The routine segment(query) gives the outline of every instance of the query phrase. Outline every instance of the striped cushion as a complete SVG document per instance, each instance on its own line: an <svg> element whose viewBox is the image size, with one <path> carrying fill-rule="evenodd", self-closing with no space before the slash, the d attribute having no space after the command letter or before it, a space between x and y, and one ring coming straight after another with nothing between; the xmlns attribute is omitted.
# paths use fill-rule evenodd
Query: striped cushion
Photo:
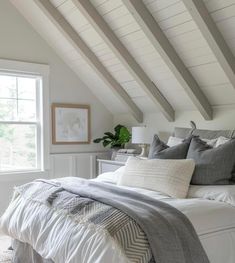
<svg viewBox="0 0 235 263"><path fill-rule="evenodd" d="M145 160L134 157L130 157L127 162L125 168L123 175L120 178L117 185L143 188L147 189L161 192L166 194L172 197L179 198L185 198L187 194L189 186L190 181L194 170L195 164L193 160L177 160L155 159L149 159Z"/></svg>

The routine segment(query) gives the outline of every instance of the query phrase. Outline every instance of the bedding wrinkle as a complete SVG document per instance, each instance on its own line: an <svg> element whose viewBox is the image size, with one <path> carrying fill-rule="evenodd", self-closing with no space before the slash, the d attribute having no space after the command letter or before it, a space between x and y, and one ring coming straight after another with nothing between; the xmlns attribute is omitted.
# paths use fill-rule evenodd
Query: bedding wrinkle
<svg viewBox="0 0 235 263"><path fill-rule="evenodd" d="M133 262L148 263L152 262L161 263L197 263L199 258L202 263L209 262L196 233L191 223L179 210L168 204L139 193L121 187L75 178L65 178L52 181L37 181L16 189L20 192L17 200L13 200L1 220L1 227L5 233L25 243L29 243L42 258L51 260L56 263L74 263L78 261L82 263L92 263L109 262L112 258L112 263L123 262ZM15 213L16 203L22 218L17 217ZM52 203L48 203L48 197L53 197ZM45 222L46 215L50 219ZM90 199L90 202L85 202L85 199ZM21 220L27 218L28 222ZM78 205L81 209L75 209ZM32 219L38 223L32 223ZM46 243L48 247L42 245Z"/></svg>

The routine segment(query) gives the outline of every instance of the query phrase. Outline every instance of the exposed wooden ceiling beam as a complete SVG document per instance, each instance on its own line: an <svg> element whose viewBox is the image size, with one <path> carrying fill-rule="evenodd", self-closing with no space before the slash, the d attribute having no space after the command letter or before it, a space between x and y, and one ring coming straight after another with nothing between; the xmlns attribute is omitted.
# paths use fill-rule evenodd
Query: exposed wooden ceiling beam
<svg viewBox="0 0 235 263"><path fill-rule="evenodd" d="M57 10L48 0L34 0L35 2L43 12L57 28L83 57L102 79L107 85L115 94L119 98L121 102L125 104L132 115L138 122L143 122L143 113L132 100L128 94L123 88L115 79L104 66L97 57L90 49L82 39L72 27Z"/></svg>
<svg viewBox="0 0 235 263"><path fill-rule="evenodd" d="M224 72L235 89L235 58L229 47L223 37L209 13L205 5L203 0L183 0L186 7L192 16L197 25L198 25L199 29L209 45L214 54L221 66Z"/></svg>
<svg viewBox="0 0 235 263"><path fill-rule="evenodd" d="M161 56L174 75L186 92L196 107L202 115L206 120L212 120L212 108L209 103L206 97L201 90L198 84L177 53L174 48L169 41L154 18L145 5L142 0L122 0L125 5L132 14L135 19L141 27L143 31L148 38L151 42L156 50Z"/></svg>
<svg viewBox="0 0 235 263"><path fill-rule="evenodd" d="M93 5L91 4L89 0L73 0L74 3L88 20L106 43L125 66L126 68L133 77L140 85L145 91L148 96L161 111L169 121L174 121L174 110L172 107L153 82L151 80L127 49L122 43L99 13L97 11Z"/></svg>

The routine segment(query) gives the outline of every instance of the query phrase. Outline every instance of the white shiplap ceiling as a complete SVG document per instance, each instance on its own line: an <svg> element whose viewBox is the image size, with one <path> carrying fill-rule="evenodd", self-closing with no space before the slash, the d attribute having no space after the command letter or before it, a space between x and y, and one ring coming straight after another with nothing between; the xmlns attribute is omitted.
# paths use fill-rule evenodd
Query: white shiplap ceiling
<svg viewBox="0 0 235 263"><path fill-rule="evenodd" d="M197 83L212 107L235 106L235 90L209 45L184 4L182 0L143 0L144 3L154 18ZM155 48L131 13L121 0L89 0L129 52L148 77L157 87L175 111L196 110L197 108ZM11 0L17 9L22 13L35 29L55 50L112 113L116 114L129 112L128 106L120 100L87 62L81 54L61 32L36 3L38 0ZM132 100L143 113L159 111L146 91L130 72L120 59L85 17L72 0L40 0L50 2L59 13L73 28L113 77L129 95ZM204 0L205 5L217 27L221 33L231 52L235 55L235 0Z"/></svg>

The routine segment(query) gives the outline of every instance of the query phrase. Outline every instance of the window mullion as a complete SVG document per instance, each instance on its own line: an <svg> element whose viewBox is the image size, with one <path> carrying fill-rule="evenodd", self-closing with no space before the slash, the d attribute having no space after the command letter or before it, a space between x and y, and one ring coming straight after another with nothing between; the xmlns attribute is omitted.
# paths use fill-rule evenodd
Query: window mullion
<svg viewBox="0 0 235 263"><path fill-rule="evenodd" d="M16 77L16 102L17 106L16 104L17 116L17 120L19 120L19 109L18 96L19 98L18 93L18 77Z"/></svg>
<svg viewBox="0 0 235 263"><path fill-rule="evenodd" d="M42 79L38 78L36 80L36 118L37 122L36 131L36 144L37 150L36 148L37 158L37 168L39 169L43 169L44 163L43 165L42 158L43 160L42 151L42 147L43 149L42 142L43 141L42 134L42 107L41 102L42 104L41 87L41 80Z"/></svg>
<svg viewBox="0 0 235 263"><path fill-rule="evenodd" d="M0 153L0 174L27 171L43 171L49 168L49 142L48 113L49 109L48 98L48 86L49 66L45 65L36 65L36 64L4 60L0 60L0 75L7 76L2 80L7 82L2 84L7 85L9 80L9 86L15 86L15 96L9 98L10 102L4 102L3 106L6 107L6 113L0 121L1 136L0 141L4 147ZM36 89L36 93L35 102L32 98L31 87ZM34 105L36 112L36 116L27 111L31 109L32 105ZM36 82L36 83L32 80L23 80L20 78L33 78ZM5 94L13 95L6 89ZM10 160L11 154L13 154L13 161ZM13 77L13 79L7 78L8 77Z"/></svg>

